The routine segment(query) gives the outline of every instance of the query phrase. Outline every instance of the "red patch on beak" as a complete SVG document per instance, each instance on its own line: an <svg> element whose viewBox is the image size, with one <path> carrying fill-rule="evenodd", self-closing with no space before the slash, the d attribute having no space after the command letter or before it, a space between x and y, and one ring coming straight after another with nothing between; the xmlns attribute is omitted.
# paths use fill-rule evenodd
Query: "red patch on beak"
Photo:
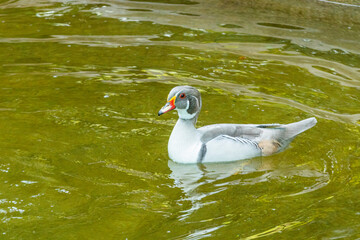
<svg viewBox="0 0 360 240"><path fill-rule="evenodd" d="M176 108L175 103L176 96L174 96L174 97L170 99L166 105L159 111L158 116L159 116Z"/></svg>

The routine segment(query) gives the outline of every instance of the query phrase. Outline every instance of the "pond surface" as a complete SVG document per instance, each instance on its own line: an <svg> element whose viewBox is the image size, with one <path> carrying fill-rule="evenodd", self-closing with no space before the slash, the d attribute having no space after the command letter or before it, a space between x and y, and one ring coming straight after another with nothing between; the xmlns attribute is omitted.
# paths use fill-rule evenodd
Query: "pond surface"
<svg viewBox="0 0 360 240"><path fill-rule="evenodd" d="M67 1L13 0L0 3L0 239L284 239L360 239L360 25L343 25L295 18L263 10L246 9L213 1L178 0L174 1ZM179 165L168 159L167 141L177 117L175 112L157 118L157 113L164 104L171 87L185 84L193 85L202 91L203 107L197 126L218 123L288 123L314 116L319 120L316 126L297 137L286 151L272 156L224 164L194 165Z"/></svg>

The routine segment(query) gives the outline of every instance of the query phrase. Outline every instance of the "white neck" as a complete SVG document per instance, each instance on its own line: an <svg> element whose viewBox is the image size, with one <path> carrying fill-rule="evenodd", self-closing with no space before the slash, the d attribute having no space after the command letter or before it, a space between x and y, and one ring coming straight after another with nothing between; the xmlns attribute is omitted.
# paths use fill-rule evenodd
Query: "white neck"
<svg viewBox="0 0 360 240"><path fill-rule="evenodd" d="M196 112L192 114L189 114L187 111L187 109L175 109L178 111L178 115L180 119L188 120L192 119L196 116Z"/></svg>

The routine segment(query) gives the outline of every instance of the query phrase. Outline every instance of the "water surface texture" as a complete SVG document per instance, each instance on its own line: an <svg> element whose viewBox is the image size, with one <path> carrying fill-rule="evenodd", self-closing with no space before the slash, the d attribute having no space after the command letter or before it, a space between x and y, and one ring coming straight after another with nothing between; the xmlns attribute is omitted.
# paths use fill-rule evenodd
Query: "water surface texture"
<svg viewBox="0 0 360 240"><path fill-rule="evenodd" d="M355 239L360 237L360 24L350 22L329 22L290 16L283 12L275 12L206 0L108 1L76 0L70 1L13 0L0 2L0 239L274 239ZM218 123L287 123L314 116L318 119L318 125L297 137L286 151L272 156L225 164L193 165L178 165L167 157L167 141L177 117L176 112L157 117L157 113L164 104L171 88L185 83L200 88L203 98L203 107L197 126ZM359 7L348 5L336 5L349 11L351 7L358 13Z"/></svg>

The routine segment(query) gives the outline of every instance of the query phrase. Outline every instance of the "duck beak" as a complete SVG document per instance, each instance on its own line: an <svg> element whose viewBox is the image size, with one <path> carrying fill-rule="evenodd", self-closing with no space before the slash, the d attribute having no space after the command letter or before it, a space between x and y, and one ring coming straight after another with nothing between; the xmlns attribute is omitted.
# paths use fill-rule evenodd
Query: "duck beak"
<svg viewBox="0 0 360 240"><path fill-rule="evenodd" d="M169 100L165 105L165 106L162 107L158 113L158 117L159 116L174 109L175 109L176 105L175 107L175 102L176 96L175 96Z"/></svg>

